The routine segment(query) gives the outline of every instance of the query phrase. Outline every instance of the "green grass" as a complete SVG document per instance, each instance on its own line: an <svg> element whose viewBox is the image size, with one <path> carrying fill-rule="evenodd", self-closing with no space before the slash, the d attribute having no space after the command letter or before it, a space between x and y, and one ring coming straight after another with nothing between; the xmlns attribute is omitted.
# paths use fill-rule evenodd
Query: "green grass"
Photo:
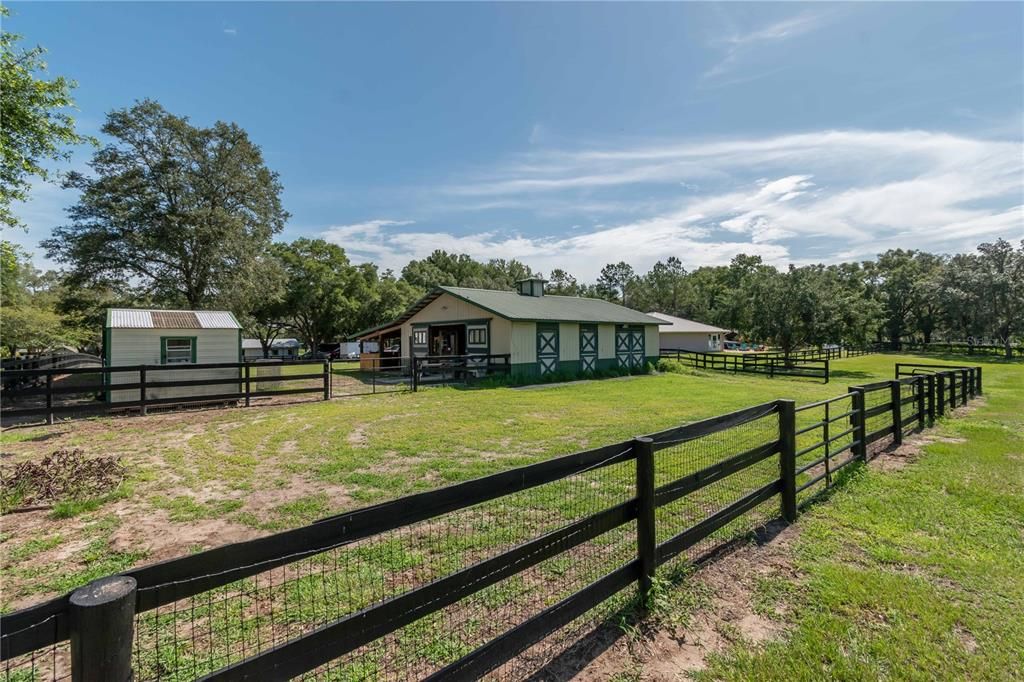
<svg viewBox="0 0 1024 682"><path fill-rule="evenodd" d="M753 608L774 611L774 604L784 602L789 635L759 648L742 641L724 655L715 657L699 678L735 680L902 679L1021 679L1024 675L1024 471L1024 364L986 366L986 402L968 416L943 420L937 431L943 439L926 445L921 458L900 471L861 470L825 503L815 506L799 520L800 534L792 552L796 570L804 576L798 582L774 577L759 587Z"/></svg>
<svg viewBox="0 0 1024 682"><path fill-rule="evenodd" d="M893 362L918 358L877 355L833 362L833 383L696 371L523 389L431 388L416 394L392 394L279 407L210 411L119 420L106 418L19 431L3 443L16 459L38 457L74 441L93 455L120 455L128 468L132 494L74 504L31 527L17 515L5 518L5 603L41 598L148 558L188 554L202 545L187 532L218 524L215 541L224 526L270 532L302 525L329 514L647 433L782 397L805 403L841 394L848 386L892 377ZM710 677L749 678L764 666L769 676L817 679L829 673L836 651L858 662L836 670L884 677L903 665L897 639L882 641L898 624L922 654L958 660L929 639L955 615L955 640L969 636L1004 663L1020 633L1004 616L1024 606L1020 583L1021 461L1000 462L998 453L1021 452L1021 424L1008 416L1024 412L1024 365L985 361L988 404L969 418L946 421L947 434L968 439L972 455L965 465L964 443L934 443L926 457L903 472L884 474L852 468L837 493L802 516L798 559L807 581L796 584L774 576L760 580L753 605L757 613L785 622L793 630L794 651L744 646L712 662ZM525 525L506 521L531 518L531 530L556 527L575 512L569 497L555 484L547 496L522 494L461 518L457 533L436 531L444 544L406 547L389 538L349 551L361 574L347 580L328 571L325 578L297 579L279 597L297 620L315 622L326 592L349 594L353 609L369 602L361 590L384 574L429 577L463 567L459 562L521 540ZM671 623L684 624L711 596L675 579L659 596L657 611ZM447 661L465 650L465 642L415 623L401 640L430 661ZM538 586L517 577L489 587L475 598L484 609L498 609ZM558 556L542 564L531 580L553 585L577 575L575 565ZM608 478L590 494L589 505L614 504L633 483ZM612 532L593 541L593 551L613 562L627 537ZM228 642L244 641L252 625L229 618ZM701 510L680 505L681 512L659 509L659 521L682 521ZM933 670L980 677L995 667L939 667ZM967 585L945 612L941 605L950 584ZM930 571L939 571L941 589L927 590ZM989 601L985 608L966 603L977 594ZM990 631L976 609L992 611ZM46 558L66 547L71 548L58 563ZM169 540L151 522L163 518ZM489 623L465 623L473 633ZM896 596L905 588L910 596L904 605Z"/></svg>

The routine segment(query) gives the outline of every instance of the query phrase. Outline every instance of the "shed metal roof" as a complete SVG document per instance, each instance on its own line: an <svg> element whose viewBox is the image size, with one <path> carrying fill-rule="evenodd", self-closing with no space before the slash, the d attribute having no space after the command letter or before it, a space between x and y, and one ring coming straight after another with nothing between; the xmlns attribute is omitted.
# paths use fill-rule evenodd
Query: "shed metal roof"
<svg viewBox="0 0 1024 682"><path fill-rule="evenodd" d="M202 311L146 309L108 309L106 328L159 329L241 329L240 325L229 311Z"/></svg>
<svg viewBox="0 0 1024 682"><path fill-rule="evenodd" d="M357 338L405 323L442 294L447 293L501 317L511 320L550 322L604 323L645 325L656 324L669 324L662 320L602 299L552 295L530 296L511 291L444 286L436 288L411 306L398 318L386 324L359 332L352 337Z"/></svg>
<svg viewBox="0 0 1024 682"><path fill-rule="evenodd" d="M663 326L659 328L659 333L727 333L729 330L702 323L657 312L651 312L647 315L663 320L662 324L667 326Z"/></svg>

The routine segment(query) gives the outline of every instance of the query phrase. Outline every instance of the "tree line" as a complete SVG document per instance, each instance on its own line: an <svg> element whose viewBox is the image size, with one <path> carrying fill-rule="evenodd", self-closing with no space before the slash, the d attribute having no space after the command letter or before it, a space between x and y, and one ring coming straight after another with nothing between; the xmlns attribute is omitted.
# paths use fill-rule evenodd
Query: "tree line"
<svg viewBox="0 0 1024 682"><path fill-rule="evenodd" d="M16 36L3 34L2 133L0 222L15 228L20 225L10 206L26 197L32 176L46 177L43 161L65 159L65 144L94 143L89 172L66 173L63 186L78 191L78 199L41 247L62 269L39 273L24 252L8 241L2 243L0 307L3 311L3 352L48 350L61 346L97 349L107 307L148 307L231 310L266 350L278 335L295 333L310 349L392 319L431 288L440 285L511 289L517 279L540 274L517 260L478 261L467 255L438 251L407 264L400 273L349 260L343 246L305 237L286 243L275 240L288 221L278 175L266 166L261 149L233 122L198 126L149 99L108 113L102 129L106 144L77 134L67 113L74 84L61 78L44 80L41 48L19 49ZM1024 333L1024 241L1017 248L1002 239L979 246L976 253L945 256L913 250L892 249L869 261L777 269L755 256L737 254L728 265L687 269L671 254L641 275L625 262L606 264L595 282L581 282L563 268L548 272L548 294L604 298L641 311L658 311L728 328L749 339L785 349L827 343L858 345L879 341L985 338L1009 346Z"/></svg>

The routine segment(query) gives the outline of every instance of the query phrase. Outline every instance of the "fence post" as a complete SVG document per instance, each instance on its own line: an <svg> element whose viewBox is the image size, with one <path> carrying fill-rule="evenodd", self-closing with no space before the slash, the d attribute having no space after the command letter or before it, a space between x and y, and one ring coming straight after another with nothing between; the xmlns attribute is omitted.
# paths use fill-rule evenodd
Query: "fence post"
<svg viewBox="0 0 1024 682"><path fill-rule="evenodd" d="M828 384L830 379L830 366L829 368L830 362L826 357L824 366L825 372L825 384Z"/></svg>
<svg viewBox="0 0 1024 682"><path fill-rule="evenodd" d="M794 522L797 516L796 493L796 432L795 401L783 399L777 401L779 409L780 474L782 482L781 503L781 510L783 518L790 523Z"/></svg>
<svg viewBox="0 0 1024 682"><path fill-rule="evenodd" d="M969 371L969 376L970 380L969 383L970 397L973 399L976 395L976 378L977 368L972 367Z"/></svg>
<svg viewBox="0 0 1024 682"><path fill-rule="evenodd" d="M893 426L893 444L898 446L902 444L902 425L901 400L901 382L897 380L890 381L891 407Z"/></svg>
<svg viewBox="0 0 1024 682"><path fill-rule="evenodd" d="M854 447L854 456L863 461L867 461L867 455L865 407L866 403L864 388L858 387L848 387L847 391L852 394L852 408L854 413L851 418L852 419L856 444Z"/></svg>
<svg viewBox="0 0 1024 682"><path fill-rule="evenodd" d="M926 400L925 387L925 379L924 375L918 375L916 383L916 389L917 423L918 430L923 430L925 427Z"/></svg>
<svg viewBox="0 0 1024 682"><path fill-rule="evenodd" d="M646 605L653 583L656 561L655 506L654 492L655 480L653 440L645 437L636 437L633 442L633 449L636 459L637 523L637 546L640 569L639 589L642 603Z"/></svg>
<svg viewBox="0 0 1024 682"><path fill-rule="evenodd" d="M146 374L146 365L141 365L139 372L140 394L140 416L146 416L148 411L147 408L147 394L146 385L147 381Z"/></svg>
<svg viewBox="0 0 1024 682"><path fill-rule="evenodd" d="M323 400L329 400L330 396L331 384L330 359L328 358L324 360L323 367Z"/></svg>
<svg viewBox="0 0 1024 682"><path fill-rule="evenodd" d="M47 411L46 416L46 421L48 425L53 425L54 421L53 408L53 372L49 371L46 376L46 407Z"/></svg>
<svg viewBox="0 0 1024 682"><path fill-rule="evenodd" d="M251 366L247 361L244 365L245 407L250 407L251 381Z"/></svg>
<svg viewBox="0 0 1024 682"><path fill-rule="evenodd" d="M928 421L929 425L934 425L936 413L935 408L935 402L936 396L935 394L936 374L928 374L927 379L928 405L927 409L928 413Z"/></svg>
<svg viewBox="0 0 1024 682"><path fill-rule="evenodd" d="M960 405L966 405L969 399L968 390L968 384L969 382L967 369L960 370L961 376L961 396Z"/></svg>
<svg viewBox="0 0 1024 682"><path fill-rule="evenodd" d="M983 393L982 386L982 367L976 367L976 390L979 395Z"/></svg>
<svg viewBox="0 0 1024 682"><path fill-rule="evenodd" d="M72 682L129 682L132 678L131 660L136 596L136 579L125 576L113 576L97 580L75 591L70 598L70 633Z"/></svg>
<svg viewBox="0 0 1024 682"><path fill-rule="evenodd" d="M411 366L412 380L412 391L417 393L418 389L418 377L417 358L411 350L410 353Z"/></svg>
<svg viewBox="0 0 1024 682"><path fill-rule="evenodd" d="M955 371L950 370L946 373L948 380L948 405L951 410L955 408L957 404L956 396L957 397L956 381L957 375Z"/></svg>

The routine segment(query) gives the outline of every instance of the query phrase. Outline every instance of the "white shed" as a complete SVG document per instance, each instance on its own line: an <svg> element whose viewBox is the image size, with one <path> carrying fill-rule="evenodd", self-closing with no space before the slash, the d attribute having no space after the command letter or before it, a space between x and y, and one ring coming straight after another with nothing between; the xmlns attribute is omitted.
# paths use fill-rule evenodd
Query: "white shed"
<svg viewBox="0 0 1024 682"><path fill-rule="evenodd" d="M684 350L704 352L717 352L722 350L722 343L725 335L729 330L657 312L650 312L649 315L669 323L658 327L660 348L668 350Z"/></svg>
<svg viewBox="0 0 1024 682"><path fill-rule="evenodd" d="M192 370L184 369L188 365L212 363L237 363L242 361L241 326L230 311L214 311L128 309L108 309L104 333L104 364L109 367L132 365L163 365L170 369L147 371L147 383L191 380L209 378L233 378L239 376L239 368ZM147 389L147 399L200 396L238 392L238 385L222 384L212 386L156 387ZM109 402L139 401L139 389L121 390L107 390ZM109 385L136 383L140 380L137 372L115 372L110 375Z"/></svg>

